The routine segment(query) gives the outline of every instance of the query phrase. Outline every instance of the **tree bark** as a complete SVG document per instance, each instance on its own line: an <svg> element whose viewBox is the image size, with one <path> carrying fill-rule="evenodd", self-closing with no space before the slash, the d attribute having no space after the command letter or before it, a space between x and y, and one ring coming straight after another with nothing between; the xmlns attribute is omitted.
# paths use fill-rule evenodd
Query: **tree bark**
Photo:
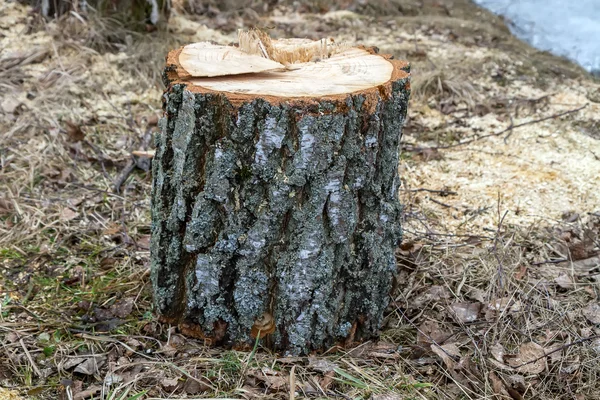
<svg viewBox="0 0 600 400"><path fill-rule="evenodd" d="M85 15L92 9L104 16L111 16L128 23L128 25L134 29L142 28L149 25L153 26L168 19L170 11L170 0L117 0L113 1L109 0L21 0L36 8L45 18L55 18L72 11Z"/></svg>
<svg viewBox="0 0 600 400"><path fill-rule="evenodd" d="M178 325L185 334L202 338L213 344L251 346L257 336L271 347L293 355L378 336L396 265L395 251L401 237L398 164L400 138L410 90L407 63L391 60L395 70L387 83L351 94L295 98L214 91L187 81L177 58L181 50L170 53L165 74L164 117L161 121L153 167L151 259L155 306L163 321Z"/></svg>

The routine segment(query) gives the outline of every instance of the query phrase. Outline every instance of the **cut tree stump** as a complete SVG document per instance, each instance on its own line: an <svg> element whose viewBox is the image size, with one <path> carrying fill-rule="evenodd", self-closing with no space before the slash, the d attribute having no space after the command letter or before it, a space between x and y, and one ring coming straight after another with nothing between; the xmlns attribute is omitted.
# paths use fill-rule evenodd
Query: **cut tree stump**
<svg viewBox="0 0 600 400"><path fill-rule="evenodd" d="M245 348L260 338L266 345L293 355L377 337L396 269L395 251L401 237L398 164L400 139L410 91L408 63L375 53L372 49L337 46L329 41L272 40L255 31L240 36L240 48L199 42L169 53L165 73L164 116L157 139L153 170L151 261L155 305L162 321L178 325L183 334L205 339L208 343Z"/></svg>

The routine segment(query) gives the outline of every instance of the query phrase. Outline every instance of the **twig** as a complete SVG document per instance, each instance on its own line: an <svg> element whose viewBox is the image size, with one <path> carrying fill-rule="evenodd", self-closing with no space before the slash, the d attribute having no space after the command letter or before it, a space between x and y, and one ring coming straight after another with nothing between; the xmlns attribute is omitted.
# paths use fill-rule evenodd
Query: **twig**
<svg viewBox="0 0 600 400"><path fill-rule="evenodd" d="M442 189L444 190L438 190L423 188L419 188L417 189L400 189L401 191L414 192L424 192L437 193L443 196L453 195L457 195L458 193L453 191Z"/></svg>
<svg viewBox="0 0 600 400"><path fill-rule="evenodd" d="M429 197L429 200L444 207L448 208L452 208L458 210L457 208L451 205L444 203L433 198Z"/></svg>
<svg viewBox="0 0 600 400"><path fill-rule="evenodd" d="M505 218L508 213L508 210L506 210L500 219L495 236L492 251L498 263L498 269L499 285L501 290L504 290L503 283L503 265L498 254L498 243L503 222ZM498 215L500 212L500 199L498 199Z"/></svg>
<svg viewBox="0 0 600 400"><path fill-rule="evenodd" d="M38 368L31 356L22 338L19 341L26 355L35 373L38 377L42 377L42 373L41 372Z"/></svg>
<svg viewBox="0 0 600 400"><path fill-rule="evenodd" d="M114 182L113 189L115 193L120 194L121 187L136 167L147 171L149 168L149 160L147 156L139 160L135 156L134 152L128 161L125 167L117 177ZM152 135L152 131L149 127L142 138L141 143L139 147L139 151L146 151L149 145Z"/></svg>
<svg viewBox="0 0 600 400"><path fill-rule="evenodd" d="M507 143L507 142L510 137L514 131L514 121L512 117L513 116L510 116L510 120L509 133L505 136L503 140L506 145Z"/></svg>
<svg viewBox="0 0 600 400"><path fill-rule="evenodd" d="M588 103L582 106L575 109L570 110L534 120L514 125L513 125L511 120L510 126L500 131L485 135L476 137L454 144L442 146L435 146L427 149L434 150L445 149L457 147L477 141L490 137L499 136L510 131L509 137L513 129L541 122L577 112L587 107Z"/></svg>
<svg viewBox="0 0 600 400"><path fill-rule="evenodd" d="M552 264L564 262L569 260L567 259L557 259L555 260L548 260L532 263L530 265L534 266L546 264Z"/></svg>
<svg viewBox="0 0 600 400"><path fill-rule="evenodd" d="M113 189L116 194L120 194L121 187L126 180L136 167L135 157L132 155L124 168L119 174L115 180L113 185Z"/></svg>

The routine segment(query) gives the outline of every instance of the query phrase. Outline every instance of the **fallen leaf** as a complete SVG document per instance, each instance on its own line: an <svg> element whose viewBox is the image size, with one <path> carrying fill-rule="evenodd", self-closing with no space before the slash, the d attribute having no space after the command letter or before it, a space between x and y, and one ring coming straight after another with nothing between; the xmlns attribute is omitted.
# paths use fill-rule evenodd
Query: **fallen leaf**
<svg viewBox="0 0 600 400"><path fill-rule="evenodd" d="M481 309L481 303L473 303L462 302L458 303L455 303L451 305L452 310L459 321L465 323L472 322L477 320L479 313Z"/></svg>
<svg viewBox="0 0 600 400"><path fill-rule="evenodd" d="M266 387L274 390L278 390L285 389L288 385L289 381L289 377L285 375L278 371L276 371L267 367L263 367L260 369L255 369L249 371L248 375L256 378L264 383Z"/></svg>
<svg viewBox="0 0 600 400"><path fill-rule="evenodd" d="M104 385L109 386L119 383L123 381L123 377L119 375L113 373L109 373L105 376L104 381Z"/></svg>
<svg viewBox="0 0 600 400"><path fill-rule="evenodd" d="M97 357L90 357L83 362L77 365L73 372L80 373L86 375L93 375L97 373L100 367L104 364L104 360Z"/></svg>
<svg viewBox="0 0 600 400"><path fill-rule="evenodd" d="M575 261L587 259L594 254L593 249L593 245L591 249L585 242L569 243L569 252L571 260Z"/></svg>
<svg viewBox="0 0 600 400"><path fill-rule="evenodd" d="M80 214L74 211L69 208L65 208L61 211L60 218L61 220L66 221L70 221L78 217L79 215Z"/></svg>
<svg viewBox="0 0 600 400"><path fill-rule="evenodd" d="M418 327L417 334L417 344L422 345L429 345L433 343L441 344L451 335L443 330L437 322L428 320L423 323Z"/></svg>
<svg viewBox="0 0 600 400"><path fill-rule="evenodd" d="M338 365L329 361L322 359L318 359L314 357L308 357L309 363L308 367L312 369L320 372L325 373L332 371L336 368L338 368Z"/></svg>
<svg viewBox="0 0 600 400"><path fill-rule="evenodd" d="M69 139L69 141L74 142L78 142L82 141L85 137L85 135L79 125L69 121L65 121L66 126L65 130Z"/></svg>
<svg viewBox="0 0 600 400"><path fill-rule="evenodd" d="M85 361L86 359L82 357L78 357L74 358L69 358L60 365L61 368L67 370L76 366L81 363Z"/></svg>
<svg viewBox="0 0 600 400"><path fill-rule="evenodd" d="M150 247L150 242L151 236L149 235L142 235L136 239L136 244L141 248L145 250L148 250Z"/></svg>
<svg viewBox="0 0 600 400"><path fill-rule="evenodd" d="M495 359L499 362L503 363L504 361L505 350L503 346L499 343L496 343L490 347L490 352L494 358Z"/></svg>
<svg viewBox="0 0 600 400"><path fill-rule="evenodd" d="M161 384L162 388L169 392L174 391L177 387L179 383L179 379L177 378L165 378L161 380Z"/></svg>
<svg viewBox="0 0 600 400"><path fill-rule="evenodd" d="M161 352L166 356L169 357L174 357L177 353L177 349L174 347L168 344L162 346Z"/></svg>
<svg viewBox="0 0 600 400"><path fill-rule="evenodd" d="M79 395L78 394L83 391L83 381L79 380L75 380L75 381L63 379L62 381L61 379L61 384L66 387L70 387L73 396Z"/></svg>
<svg viewBox="0 0 600 400"><path fill-rule="evenodd" d="M123 228L121 225L114 223L110 223L106 229L104 229L102 233L105 235L110 236L122 233Z"/></svg>
<svg viewBox="0 0 600 400"><path fill-rule="evenodd" d="M134 338L129 338L126 342L126 344L130 347L134 349L139 349L143 347L143 343L138 340Z"/></svg>
<svg viewBox="0 0 600 400"><path fill-rule="evenodd" d="M410 304L411 308L421 309L433 302L440 302L441 300L446 300L450 298L451 294L449 290L445 286L435 285L424 292L420 294L412 300ZM445 301L442 303L446 303Z"/></svg>
<svg viewBox="0 0 600 400"><path fill-rule="evenodd" d="M507 375L506 379L511 388L515 389L516 391L520 393L524 393L527 389L527 387L525 383L525 380L523 376L518 374L512 374L508 376Z"/></svg>
<svg viewBox="0 0 600 400"><path fill-rule="evenodd" d="M16 97L10 96L6 96L6 98L1 102L0 107L6 115L7 114L14 114L22 103L22 102L17 99Z"/></svg>
<svg viewBox="0 0 600 400"><path fill-rule="evenodd" d="M560 287L564 289L573 289L574 287L574 283L570 276L564 272L559 274L559 276L554 279L554 282Z"/></svg>
<svg viewBox="0 0 600 400"><path fill-rule="evenodd" d="M545 348L546 354L548 354L549 362L552 363L562 363L563 359L563 352L561 351L564 345L564 344L560 343L556 343Z"/></svg>
<svg viewBox="0 0 600 400"><path fill-rule="evenodd" d="M449 343L444 345L440 346L433 344L431 345L431 349L434 353L440 357L448 369L456 369L456 362L455 358L460 359L461 355L460 351L456 343Z"/></svg>
<svg viewBox="0 0 600 400"><path fill-rule="evenodd" d="M600 304L596 303L590 303L590 304L583 309L582 308L582 313L585 318L590 322L594 324L600 324Z"/></svg>
<svg viewBox="0 0 600 400"><path fill-rule="evenodd" d="M325 373L324 373L323 377L320 381L320 386L323 390L327 391L332 383L335 375L335 371L329 371Z"/></svg>
<svg viewBox="0 0 600 400"><path fill-rule="evenodd" d="M100 386L92 385L85 390L80 392L73 396L73 400L83 400L91 397L96 395L97 393L101 391L102 388Z"/></svg>
<svg viewBox="0 0 600 400"><path fill-rule="evenodd" d="M546 370L547 365L546 361L544 348L538 344L533 342L523 343L519 348L519 353L515 356L507 357L507 363L521 373L530 374L538 374Z"/></svg>
<svg viewBox="0 0 600 400"><path fill-rule="evenodd" d="M528 269L529 268L525 265L520 265L520 266L516 272L515 275L515 279L517 280L521 280L526 276Z"/></svg>
<svg viewBox="0 0 600 400"><path fill-rule="evenodd" d="M486 296L483 290L475 288L474 288L467 292L467 296L472 299L478 301L483 304L487 302L485 300Z"/></svg>
<svg viewBox="0 0 600 400"><path fill-rule="evenodd" d="M506 389L504 384L496 374L492 371L491 371L488 376L490 380L492 388L495 394L508 397L509 395Z"/></svg>
<svg viewBox="0 0 600 400"><path fill-rule="evenodd" d="M556 268L565 268L572 269L576 275L586 275L588 274L600 266L600 255L596 256L585 259L574 261L567 261L556 264Z"/></svg>
<svg viewBox="0 0 600 400"><path fill-rule="evenodd" d="M130 315L133 309L134 301L134 297L128 297L118 301L111 306L110 310L115 317L121 318L125 318Z"/></svg>
<svg viewBox="0 0 600 400"><path fill-rule="evenodd" d="M188 394L193 395L203 392L204 392L210 389L211 388L207 385L197 381L197 380L189 378L185 382L183 386L183 391Z"/></svg>
<svg viewBox="0 0 600 400"><path fill-rule="evenodd" d="M16 332L12 332L12 331L6 335L5 339L7 343L13 343L19 340L20 339L20 335Z"/></svg>

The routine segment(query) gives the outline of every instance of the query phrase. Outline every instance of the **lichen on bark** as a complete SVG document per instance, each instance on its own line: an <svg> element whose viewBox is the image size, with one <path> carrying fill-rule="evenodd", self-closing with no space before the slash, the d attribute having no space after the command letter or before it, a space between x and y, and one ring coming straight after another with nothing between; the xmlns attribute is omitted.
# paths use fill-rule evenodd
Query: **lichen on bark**
<svg viewBox="0 0 600 400"><path fill-rule="evenodd" d="M252 344L252 325L265 312L274 317L276 328L271 341L274 347L296 355L328 346L351 337L358 340L375 336L381 324L395 268L395 249L401 237L397 171L399 144L408 98L406 79L394 81L390 95L381 95L374 106L362 94L348 95L344 101L323 100L315 104L298 101L271 103L260 98L237 105L231 103L225 94L193 93L181 84L171 85L165 95L165 114L156 143L157 151L153 162L152 243L152 277L157 311L165 321L197 325L202 336L229 345Z"/></svg>

